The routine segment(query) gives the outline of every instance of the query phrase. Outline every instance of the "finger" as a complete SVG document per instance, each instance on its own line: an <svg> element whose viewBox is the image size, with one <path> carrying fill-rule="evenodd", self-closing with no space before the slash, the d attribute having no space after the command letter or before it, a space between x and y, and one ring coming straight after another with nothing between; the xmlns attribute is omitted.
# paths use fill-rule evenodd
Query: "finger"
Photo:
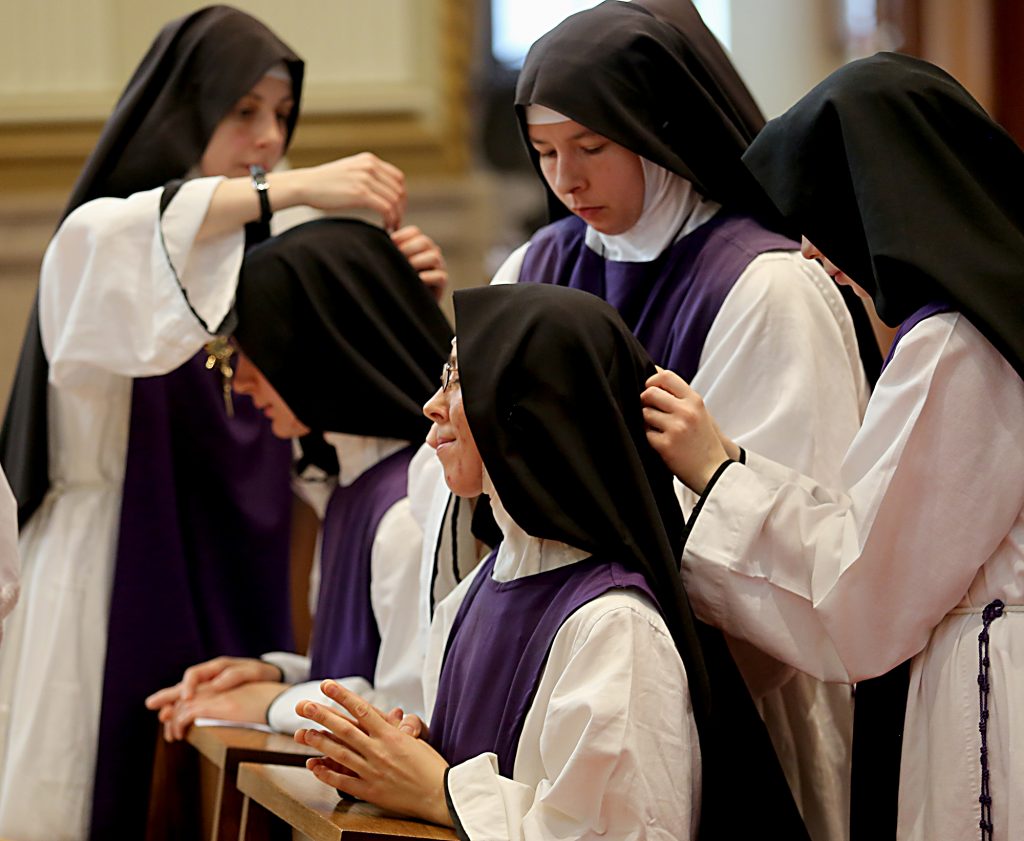
<svg viewBox="0 0 1024 841"><path fill-rule="evenodd" d="M422 236L422 232L417 225L406 225L391 234L392 239L401 250L403 244Z"/></svg>
<svg viewBox="0 0 1024 841"><path fill-rule="evenodd" d="M174 716L174 704L170 704L160 709L158 713L158 721L165 723L171 722Z"/></svg>
<svg viewBox="0 0 1024 841"><path fill-rule="evenodd" d="M420 738L422 733L423 725L422 720L417 715L409 715L404 717L399 725L398 729L402 732L406 733L414 738Z"/></svg>
<svg viewBox="0 0 1024 841"><path fill-rule="evenodd" d="M447 272L433 270L425 272L420 272L419 275L422 282L431 292L436 300L440 300L448 284Z"/></svg>
<svg viewBox="0 0 1024 841"><path fill-rule="evenodd" d="M642 405L648 408L660 410L662 412L670 414L678 410L681 406L685 405L685 398L682 398L674 396L660 387L652 387L644 390L641 394L641 401Z"/></svg>
<svg viewBox="0 0 1024 841"><path fill-rule="evenodd" d="M255 668L248 664L246 665L235 665L227 667L210 682L211 687L218 691L224 691L253 681L258 680L259 676L255 674Z"/></svg>
<svg viewBox="0 0 1024 841"><path fill-rule="evenodd" d="M152 710L157 710L162 708L177 701L180 696L180 683L174 686L165 688L154 693L145 699L145 704L146 708Z"/></svg>
<svg viewBox="0 0 1024 841"><path fill-rule="evenodd" d="M328 757L313 757L307 763L307 767L311 767L310 763L320 764L330 770L343 775L351 776L355 775L353 771L345 766L338 763Z"/></svg>
<svg viewBox="0 0 1024 841"><path fill-rule="evenodd" d="M364 755L370 753L370 739L358 726L343 716L323 705L308 701L303 701L296 705L296 712L301 716L319 724L337 736L341 743L345 744ZM306 738L314 738L315 730L307 730Z"/></svg>
<svg viewBox="0 0 1024 841"><path fill-rule="evenodd" d="M333 680L326 680L321 683L321 691L330 698L339 704L352 715L360 728L370 735L381 735L389 732L389 727L378 710L360 696Z"/></svg>
<svg viewBox="0 0 1024 841"><path fill-rule="evenodd" d="M384 717L387 722L393 726L397 726L400 725L404 717L404 711L400 708L396 707L385 714Z"/></svg>
<svg viewBox="0 0 1024 841"><path fill-rule="evenodd" d="M171 723L172 733L173 737L177 740L184 739L186 732L192 724L196 716L194 711L191 705L182 705Z"/></svg>
<svg viewBox="0 0 1024 841"><path fill-rule="evenodd" d="M691 394L692 390L685 380L673 371L663 369L648 379L645 384L648 387L659 387L663 389L673 396L681 398Z"/></svg>
<svg viewBox="0 0 1024 841"><path fill-rule="evenodd" d="M433 249L411 253L405 255L409 263L418 271L436 269L440 269L444 267L444 262L438 248L431 248Z"/></svg>
<svg viewBox="0 0 1024 841"><path fill-rule="evenodd" d="M647 430L662 433L666 432L665 422L667 418L666 413L656 410L650 409L645 407L642 411L644 420Z"/></svg>
<svg viewBox="0 0 1024 841"><path fill-rule="evenodd" d="M386 226L390 232L400 227L404 210L404 194L388 184L378 182L371 187L377 195L383 199L387 207L385 218Z"/></svg>
<svg viewBox="0 0 1024 841"><path fill-rule="evenodd" d="M210 680L223 670L228 664L228 658L219 657L206 662L189 667L184 673L180 684L182 697L187 700L193 696L196 688L201 683Z"/></svg>
<svg viewBox="0 0 1024 841"><path fill-rule="evenodd" d="M359 777L341 773L333 770L325 764L314 759L307 760L307 766L317 779L332 787L361 800L368 799L369 791L369 786L363 781Z"/></svg>
<svg viewBox="0 0 1024 841"><path fill-rule="evenodd" d="M369 170L374 172L378 172L404 185L405 177L404 173L400 168L393 164L376 156L371 152L362 152L354 157Z"/></svg>
<svg viewBox="0 0 1024 841"><path fill-rule="evenodd" d="M364 757L345 745L339 744L336 740L329 738L321 731L310 730L307 734L305 743L310 747L324 754L324 756L362 776L366 775L370 769L369 764Z"/></svg>

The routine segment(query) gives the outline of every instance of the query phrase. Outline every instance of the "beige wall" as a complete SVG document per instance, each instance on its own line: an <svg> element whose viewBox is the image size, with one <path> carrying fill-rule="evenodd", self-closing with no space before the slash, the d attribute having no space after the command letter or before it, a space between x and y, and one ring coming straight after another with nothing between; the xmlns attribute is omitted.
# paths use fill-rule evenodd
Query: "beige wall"
<svg viewBox="0 0 1024 841"><path fill-rule="evenodd" d="M768 118L779 115L818 82L844 62L845 54L837 26L838 0L731 0L732 45L731 54L735 64Z"/></svg>

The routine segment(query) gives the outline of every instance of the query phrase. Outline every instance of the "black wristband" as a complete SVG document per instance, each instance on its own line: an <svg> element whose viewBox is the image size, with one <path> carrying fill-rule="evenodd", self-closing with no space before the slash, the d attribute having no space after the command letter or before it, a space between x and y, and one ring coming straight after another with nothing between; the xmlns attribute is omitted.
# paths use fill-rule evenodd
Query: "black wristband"
<svg viewBox="0 0 1024 841"><path fill-rule="evenodd" d="M266 224L270 221L272 214L268 193L269 186L266 180L266 171L261 167L254 164L249 167L252 180L253 187L257 194L260 203L261 215L259 221L262 224Z"/></svg>

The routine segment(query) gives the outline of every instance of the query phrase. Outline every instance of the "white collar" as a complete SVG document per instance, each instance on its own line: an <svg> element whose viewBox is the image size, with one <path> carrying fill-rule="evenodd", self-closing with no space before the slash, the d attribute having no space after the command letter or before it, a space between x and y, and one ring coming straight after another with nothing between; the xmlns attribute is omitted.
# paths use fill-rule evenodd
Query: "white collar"
<svg viewBox="0 0 1024 841"><path fill-rule="evenodd" d="M713 217L721 206L699 194L688 180L646 159L641 157L645 186L643 210L634 226L622 234L610 235L600 233L588 225L585 234L585 243L593 251L610 260L620 262L650 262L657 258L668 246L695 230Z"/></svg>
<svg viewBox="0 0 1024 841"><path fill-rule="evenodd" d="M485 470L483 489L488 495L495 520L504 537L499 545L492 575L493 580L505 582L564 567L590 557L591 553L554 540L547 540L531 536L515 523L502 504Z"/></svg>
<svg viewBox="0 0 1024 841"><path fill-rule="evenodd" d="M338 484L343 487L350 485L365 472L389 456L409 446L410 442L402 440L354 435L343 433L328 432L323 435L326 442L333 446L336 452L339 464Z"/></svg>

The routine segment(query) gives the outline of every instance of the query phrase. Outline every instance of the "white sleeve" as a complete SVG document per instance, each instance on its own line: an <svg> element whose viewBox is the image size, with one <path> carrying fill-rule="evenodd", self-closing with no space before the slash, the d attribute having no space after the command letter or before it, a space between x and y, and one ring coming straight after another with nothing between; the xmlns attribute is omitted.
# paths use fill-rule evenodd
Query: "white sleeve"
<svg viewBox="0 0 1024 841"><path fill-rule="evenodd" d="M371 552L371 603L381 640L373 683L356 676L339 676L332 678L385 712L397 707L424 718L422 676L427 627L420 622L418 578L422 532L411 514L408 499L403 498L390 508L381 519ZM308 660L303 682L290 687L273 702L268 711L268 722L274 730L291 733L310 724L294 712L299 700L309 699L340 708L320 692L320 680L308 681ZM284 669L286 662L275 652L262 658ZM286 671L287 682L293 673Z"/></svg>
<svg viewBox="0 0 1024 841"><path fill-rule="evenodd" d="M683 552L685 588L698 615L800 669L826 680L852 682L881 674L922 650L938 622L963 599L980 568L1003 542L1024 506L1024 451L1019 442L1019 423L1024 414L1024 384L1005 360L963 317L952 313L928 318L907 333L877 384L860 431L843 462L841 491L833 491L752 454L747 465L730 465L705 496Z"/></svg>
<svg viewBox="0 0 1024 841"><path fill-rule="evenodd" d="M428 626L421 620L420 606L421 596L418 585L422 537L422 530L412 515L408 498L403 498L385 513L378 528L371 553L371 603L381 640L375 671L373 689L367 700L386 712L395 706L425 718L422 687L422 675Z"/></svg>
<svg viewBox="0 0 1024 841"><path fill-rule="evenodd" d="M494 274L490 285L504 285L517 283L526 252L530 244L528 241L512 252L509 256Z"/></svg>
<svg viewBox="0 0 1024 841"><path fill-rule="evenodd" d="M486 753L449 769L446 785L450 802L466 837L528 841L553 838L592 839L688 839L696 836L700 797L700 754L684 668L664 622L642 595L617 591L598 598L572 615L557 634L521 736L512 779L499 775L495 755Z"/></svg>
<svg viewBox="0 0 1024 841"><path fill-rule="evenodd" d="M282 682L292 684L309 680L310 664L310 657L293 652L281 651L263 653L259 659L280 669L282 673Z"/></svg>
<svg viewBox="0 0 1024 841"><path fill-rule="evenodd" d="M816 262L808 261L795 252L767 252L755 258L737 280L708 333L693 387L701 394L720 428L742 447L754 450L826 483L838 483L842 459L859 427L868 394L852 319L835 284ZM730 650L755 698L792 678L792 669L735 639L729 639ZM685 514L689 515L698 498L677 481L675 487Z"/></svg>
<svg viewBox="0 0 1024 841"><path fill-rule="evenodd" d="M327 729L296 714L295 709L299 701L310 700L345 714L341 706L320 691L321 680L306 680L288 687L272 701L267 711L267 724L277 732L292 734L300 728ZM347 677L333 679L348 689L371 701L372 686L363 677Z"/></svg>
<svg viewBox="0 0 1024 841"><path fill-rule="evenodd" d="M0 644L3 636L3 619L14 609L19 593L20 556L18 549L18 537L17 504L3 473L0 469Z"/></svg>
<svg viewBox="0 0 1024 841"><path fill-rule="evenodd" d="M233 302L244 245L243 229L198 243L196 237L221 178L203 178L185 182L160 216L161 187L124 198L100 198L80 206L65 219L47 248L41 271L39 304L42 341L50 366L50 381L59 388L87 384L95 370L132 377L160 375L185 363L221 325Z"/></svg>
<svg viewBox="0 0 1024 841"><path fill-rule="evenodd" d="M819 266L791 252L771 252L754 259L731 290L709 332L692 386L701 394L723 432L739 444L828 484L838 481L842 459L859 428L866 399L866 388L851 318L835 285Z"/></svg>

